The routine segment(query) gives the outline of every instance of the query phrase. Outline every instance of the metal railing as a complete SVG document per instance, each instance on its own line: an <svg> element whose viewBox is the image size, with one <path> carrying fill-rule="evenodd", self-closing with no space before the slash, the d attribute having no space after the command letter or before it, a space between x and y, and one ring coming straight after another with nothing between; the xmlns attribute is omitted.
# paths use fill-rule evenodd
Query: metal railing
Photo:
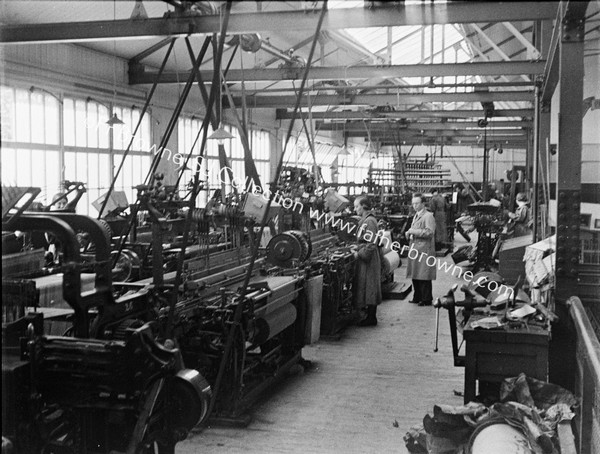
<svg viewBox="0 0 600 454"><path fill-rule="evenodd" d="M570 316L573 322L576 333L576 365L575 392L581 399L581 404L578 415L575 420L575 433L578 454L589 454L600 453L600 343L588 318L581 300L577 297L571 297L567 302Z"/></svg>

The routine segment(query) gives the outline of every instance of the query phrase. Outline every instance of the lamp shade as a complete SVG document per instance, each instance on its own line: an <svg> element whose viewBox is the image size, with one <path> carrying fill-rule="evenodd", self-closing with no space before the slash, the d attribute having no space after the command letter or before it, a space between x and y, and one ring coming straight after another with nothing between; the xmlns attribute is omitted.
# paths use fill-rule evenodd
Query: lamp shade
<svg viewBox="0 0 600 454"><path fill-rule="evenodd" d="M110 126L125 124L124 123L121 119L119 119L116 114L117 113L113 113L111 118L105 123Z"/></svg>
<svg viewBox="0 0 600 454"><path fill-rule="evenodd" d="M341 147L340 150L337 155L340 156L346 156L350 155L350 153L345 145Z"/></svg>
<svg viewBox="0 0 600 454"><path fill-rule="evenodd" d="M221 142L225 140L230 140L234 138L235 137L221 126L215 130L208 138L208 140L217 140Z"/></svg>

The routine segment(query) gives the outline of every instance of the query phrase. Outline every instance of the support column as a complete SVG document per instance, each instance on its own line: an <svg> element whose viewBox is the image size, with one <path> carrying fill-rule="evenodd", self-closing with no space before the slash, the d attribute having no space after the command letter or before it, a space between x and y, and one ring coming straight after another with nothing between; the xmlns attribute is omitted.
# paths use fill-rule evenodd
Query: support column
<svg viewBox="0 0 600 454"><path fill-rule="evenodd" d="M582 113L584 62L583 52L584 48L584 16L587 3L583 2L583 12L576 6L566 13L562 25L562 32L559 47L559 125L557 179L557 218L556 289L556 305L564 305L568 298L576 294L578 273L579 249L581 173L582 139Z"/></svg>
<svg viewBox="0 0 600 454"><path fill-rule="evenodd" d="M576 341L566 302L572 296L577 294L579 248L582 137L582 108L584 65L583 51L584 47L584 20L587 2L560 3L566 8L562 21L556 25L561 27L560 39L557 44L559 96L558 156L557 163L556 220L557 224L556 239L555 309L560 321L553 326L549 360L549 378L551 382L570 390L574 388L576 364L575 359Z"/></svg>
<svg viewBox="0 0 600 454"><path fill-rule="evenodd" d="M540 141L539 129L540 111L540 85L536 80L534 107L533 134L533 187L531 203L533 226L533 243L539 240L540 215L540 208L539 210L540 199L539 188L540 190L539 179L540 173L539 169L540 165L539 159Z"/></svg>

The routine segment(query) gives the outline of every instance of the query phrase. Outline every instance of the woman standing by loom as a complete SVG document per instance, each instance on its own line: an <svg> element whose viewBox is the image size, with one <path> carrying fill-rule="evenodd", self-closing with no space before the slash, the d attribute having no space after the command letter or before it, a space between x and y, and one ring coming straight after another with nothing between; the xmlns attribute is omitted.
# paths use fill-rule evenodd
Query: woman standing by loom
<svg viewBox="0 0 600 454"><path fill-rule="evenodd" d="M366 317L359 322L358 326L377 326L376 310L382 299L381 284L381 260L379 247L377 243L377 234L378 230L377 221L372 212L372 204L367 196L359 196L354 202L354 210L360 217L357 228L357 245L352 249L356 260L355 274L353 284L354 307L366 311Z"/></svg>

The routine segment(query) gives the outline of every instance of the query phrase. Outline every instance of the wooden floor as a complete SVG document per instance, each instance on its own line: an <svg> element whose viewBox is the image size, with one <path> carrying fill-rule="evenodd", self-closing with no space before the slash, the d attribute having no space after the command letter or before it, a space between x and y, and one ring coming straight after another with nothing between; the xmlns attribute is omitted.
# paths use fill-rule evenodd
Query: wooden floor
<svg viewBox="0 0 600 454"><path fill-rule="evenodd" d="M410 427L421 422L427 412L431 412L434 404L462 405L462 397L454 395L454 390L463 391L464 368L453 368L447 313L441 309L439 351L434 354L435 308L421 307L408 303L411 295L404 300L386 300L378 308L378 327L349 327L339 341L320 341L303 349L303 357L312 362L312 367L289 377L274 389L252 409L253 420L247 428L208 427L193 433L175 449L178 454L244 453L407 453L403 440L404 435ZM442 295L459 279L439 271L433 286L434 298ZM405 282L405 264L396 273L396 281ZM448 256L439 260L453 262Z"/></svg>

